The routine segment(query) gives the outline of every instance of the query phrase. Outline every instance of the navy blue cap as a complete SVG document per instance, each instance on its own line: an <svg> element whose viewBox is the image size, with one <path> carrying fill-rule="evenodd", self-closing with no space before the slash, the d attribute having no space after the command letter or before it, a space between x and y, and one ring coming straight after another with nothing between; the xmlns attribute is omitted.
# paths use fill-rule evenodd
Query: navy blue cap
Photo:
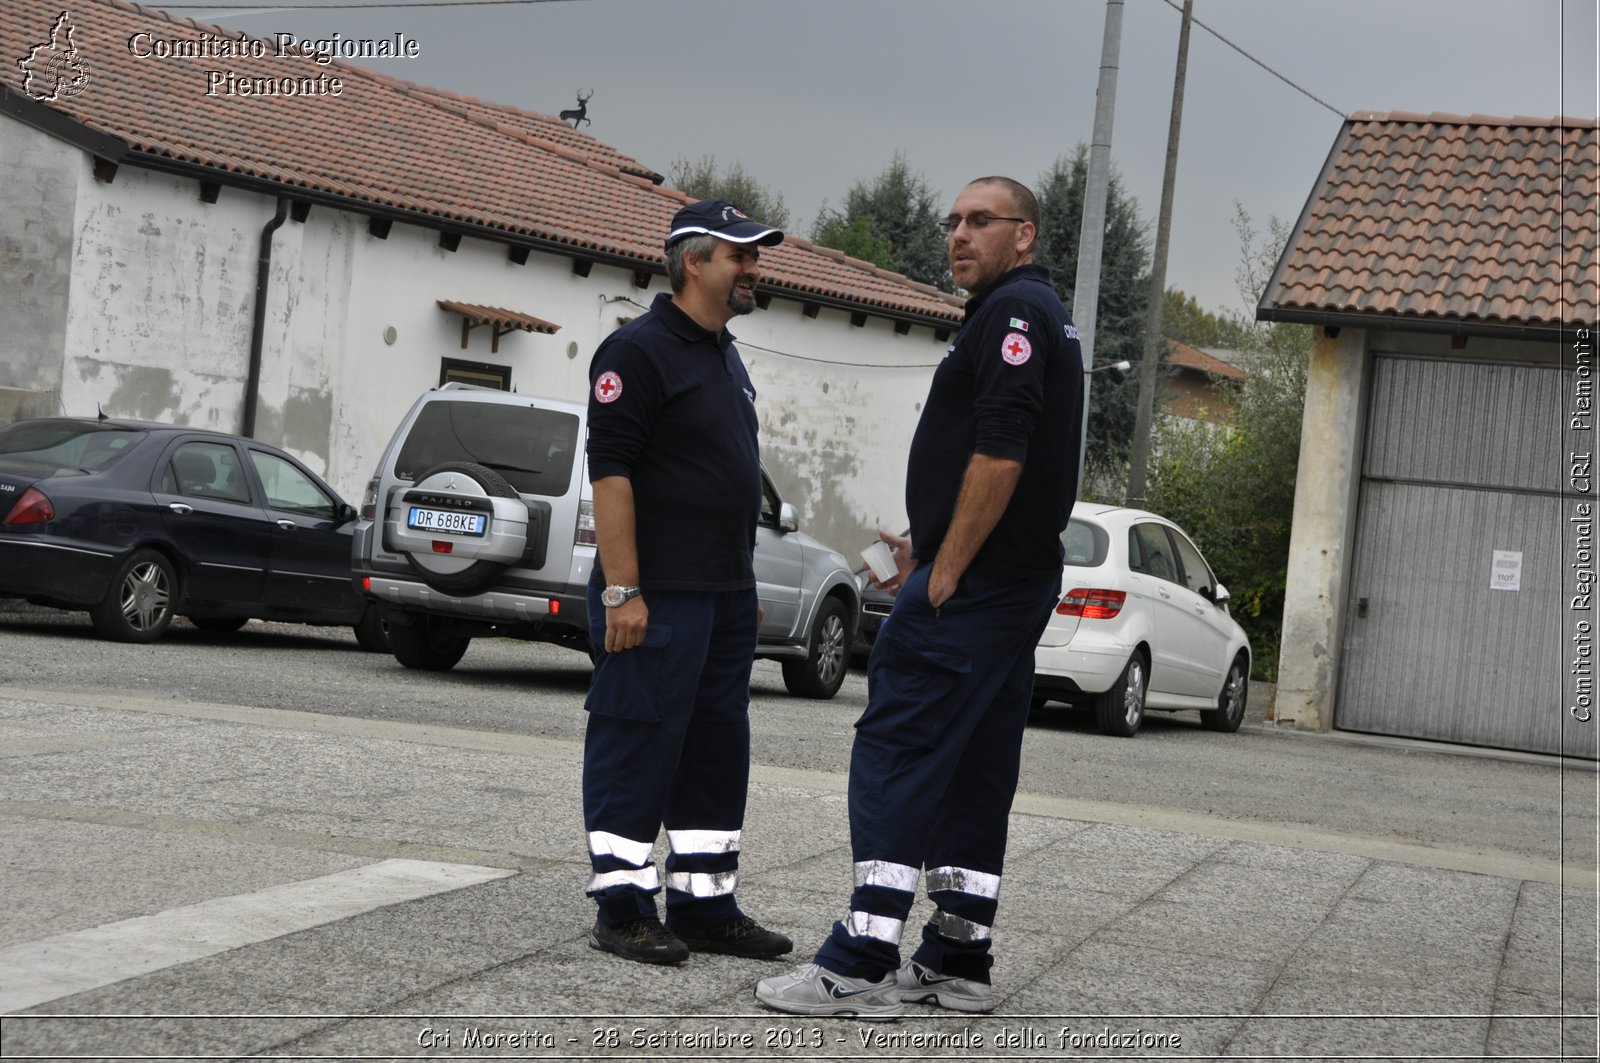
<svg viewBox="0 0 1600 1063"><path fill-rule="evenodd" d="M727 200L704 200L687 205L676 213L666 241L668 247L681 238L698 234L708 234L727 241L744 244L758 243L764 246L774 246L784 240L784 234L779 230L753 220Z"/></svg>

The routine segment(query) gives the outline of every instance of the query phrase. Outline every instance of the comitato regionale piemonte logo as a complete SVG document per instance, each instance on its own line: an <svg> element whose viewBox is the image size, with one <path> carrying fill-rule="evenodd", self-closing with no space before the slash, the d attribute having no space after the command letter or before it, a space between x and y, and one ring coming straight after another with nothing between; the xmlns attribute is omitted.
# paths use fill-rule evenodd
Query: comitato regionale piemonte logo
<svg viewBox="0 0 1600 1063"><path fill-rule="evenodd" d="M74 28L69 13L64 11L55 22L48 41L32 48L27 56L18 62L24 75L23 92L33 99L46 102L74 96L83 91L90 82L90 67L73 42Z"/></svg>
<svg viewBox="0 0 1600 1063"><path fill-rule="evenodd" d="M22 90L32 98L47 102L80 94L90 84L90 65L72 42L72 16L63 11L50 31L50 40L35 46L17 63L22 70Z"/></svg>

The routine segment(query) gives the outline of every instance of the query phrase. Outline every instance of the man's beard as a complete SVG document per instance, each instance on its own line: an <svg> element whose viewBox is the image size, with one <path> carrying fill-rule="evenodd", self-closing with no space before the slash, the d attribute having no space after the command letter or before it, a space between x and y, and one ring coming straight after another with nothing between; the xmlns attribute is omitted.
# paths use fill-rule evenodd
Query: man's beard
<svg viewBox="0 0 1600 1063"><path fill-rule="evenodd" d="M730 291L727 300L727 306L737 315L746 315L756 310L756 303L753 296L743 294L737 287Z"/></svg>

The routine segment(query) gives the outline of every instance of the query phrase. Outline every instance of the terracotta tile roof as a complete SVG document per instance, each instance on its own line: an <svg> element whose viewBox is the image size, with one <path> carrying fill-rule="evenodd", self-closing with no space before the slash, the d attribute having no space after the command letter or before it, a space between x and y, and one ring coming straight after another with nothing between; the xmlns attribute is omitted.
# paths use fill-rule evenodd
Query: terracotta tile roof
<svg viewBox="0 0 1600 1063"><path fill-rule="evenodd" d="M38 102L43 76L26 92L27 69L9 54L0 64L0 108L119 164L153 167L354 210L572 255L659 270L662 240L673 215L689 198L663 186L651 170L554 118L410 84L337 59L324 64L309 56L278 54L276 41L264 40L265 54L222 57L135 55L129 41L142 32L140 51L176 39L211 50L250 39L228 30L116 0L79 0L71 6L72 45L90 76L77 92ZM829 305L947 328L960 320L963 303L956 297L793 237L762 255L764 289ZM6 0L0 7L0 41L12 42L11 50L48 44L63 7L58 0ZM248 79L340 79L342 92L287 95L208 95L208 70ZM40 70L49 60L48 48L32 66Z"/></svg>
<svg viewBox="0 0 1600 1063"><path fill-rule="evenodd" d="M1550 330L1594 323L1597 307L1595 220L1600 209L1600 123L1592 119L1360 112L1347 120L1258 308L1259 319L1317 321L1346 316L1391 318L1396 326Z"/></svg>
<svg viewBox="0 0 1600 1063"><path fill-rule="evenodd" d="M592 160L614 166L624 174L643 178L657 185L664 183L664 176L555 117L488 102L438 89L390 78L386 79L400 92L429 103L442 110L501 132L544 141Z"/></svg>
<svg viewBox="0 0 1600 1063"><path fill-rule="evenodd" d="M1166 361L1171 365L1199 371L1211 376L1229 379L1244 379L1246 374L1243 370L1210 354L1203 350L1177 340L1168 339L1169 351Z"/></svg>
<svg viewBox="0 0 1600 1063"><path fill-rule="evenodd" d="M519 330L544 334L555 334L561 326L531 315L500 308L448 300L438 300L438 305L444 310L462 315L472 325L492 325L499 332Z"/></svg>

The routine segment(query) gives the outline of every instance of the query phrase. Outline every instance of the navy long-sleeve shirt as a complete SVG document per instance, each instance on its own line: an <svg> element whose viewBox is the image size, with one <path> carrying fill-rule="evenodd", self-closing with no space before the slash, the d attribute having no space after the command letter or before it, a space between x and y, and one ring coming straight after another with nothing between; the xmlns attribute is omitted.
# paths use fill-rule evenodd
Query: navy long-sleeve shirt
<svg viewBox="0 0 1600 1063"><path fill-rule="evenodd" d="M587 453L591 481L622 475L632 480L640 583L644 589L737 591L755 586L752 555L762 492L754 387L727 330L706 331L662 293L656 296L649 312L616 330L601 343L591 363ZM603 583L603 555L593 577Z"/></svg>
<svg viewBox="0 0 1600 1063"><path fill-rule="evenodd" d="M949 528L964 476L973 454L1022 462L1022 474L1005 512L974 558L973 565L1013 571L1059 572L1064 554L1059 537L1069 519L1078 488L1077 472L1082 433L1082 355L1076 331L1043 266L1029 264L1007 271L989 290L967 302L965 320L933 378L909 455L906 500L915 557L933 561Z"/></svg>

